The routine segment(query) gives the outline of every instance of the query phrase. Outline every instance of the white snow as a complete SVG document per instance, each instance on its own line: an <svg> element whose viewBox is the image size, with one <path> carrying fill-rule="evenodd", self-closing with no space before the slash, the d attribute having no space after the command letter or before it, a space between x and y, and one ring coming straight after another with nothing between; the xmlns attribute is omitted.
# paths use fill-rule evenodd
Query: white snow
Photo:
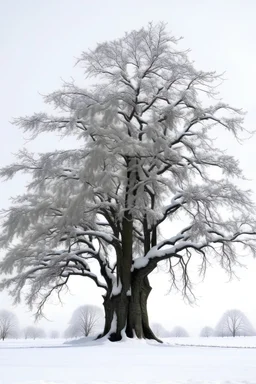
<svg viewBox="0 0 256 384"><path fill-rule="evenodd" d="M177 345L196 346L218 347L237 348L255 348L256 351L256 336L252 337L246 337L240 336L242 337L189 337L181 338L177 337L164 339L165 342ZM256 376L255 378L255 384L256 382Z"/></svg>
<svg viewBox="0 0 256 384"><path fill-rule="evenodd" d="M119 282L118 284L116 279L113 283L113 287L112 289L111 296L114 295L112 296L116 296L120 294L122 290L122 285L120 281Z"/></svg>
<svg viewBox="0 0 256 384"><path fill-rule="evenodd" d="M42 340L38 341L24 340L7 340L0 343L0 384L256 384L256 337L238 338L176 338L166 339L164 344L151 343L135 340L116 343L80 340L70 344L63 344L63 340ZM176 343L185 344L196 344L215 345L215 347L180 346ZM226 348L222 346L230 346L234 348Z"/></svg>

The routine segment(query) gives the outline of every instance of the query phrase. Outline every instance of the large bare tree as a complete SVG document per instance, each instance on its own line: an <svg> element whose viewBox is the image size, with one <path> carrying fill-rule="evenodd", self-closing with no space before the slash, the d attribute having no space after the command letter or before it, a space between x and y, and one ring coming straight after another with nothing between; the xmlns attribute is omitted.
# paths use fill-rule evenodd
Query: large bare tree
<svg viewBox="0 0 256 384"><path fill-rule="evenodd" d="M237 161L217 147L213 137L227 131L237 138L243 130L243 114L241 110L216 100L216 87L221 79L213 72L205 72L196 69L186 53L176 48L178 40L167 33L165 24L161 23L127 33L120 39L100 44L95 49L82 53L79 61L96 86L80 87L73 82L65 82L63 88L44 97L45 102L58 110L52 114L42 112L16 119L14 123L33 138L43 134L51 133L77 137L81 143L77 149L35 154L21 149L15 162L1 170L1 176L10 179L19 171L30 175L31 180L24 195L17 196L9 209L4 212L3 229L0 243L6 254L0 265L0 271L7 274L0 287L8 290L18 303L22 289L26 287L25 299L28 305L37 304L39 315L47 298L55 291L60 292L73 276L82 276L93 281L102 290L105 313L105 325L102 333L114 341L121 339L124 333L129 337L155 338L148 321L147 300L151 290L149 276L161 261L168 262L173 285L178 285L180 276L182 293L188 297L192 294L189 266L193 259L198 265L200 274L204 275L209 260L216 260L229 274L239 262L240 244L255 253L254 235L255 231L254 205L249 194L236 186L235 179L244 177ZM165 225L165 235L161 232Z"/></svg>

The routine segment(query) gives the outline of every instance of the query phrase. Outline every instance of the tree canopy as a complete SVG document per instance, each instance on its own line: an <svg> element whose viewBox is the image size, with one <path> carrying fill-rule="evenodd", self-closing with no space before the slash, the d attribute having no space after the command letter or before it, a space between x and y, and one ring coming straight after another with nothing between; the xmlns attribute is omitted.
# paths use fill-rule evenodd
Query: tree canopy
<svg viewBox="0 0 256 384"><path fill-rule="evenodd" d="M72 276L81 276L93 280L103 293L106 322L103 335L108 334L111 340L119 340L122 335L153 338L147 315L147 299L151 289L148 277L160 261L167 260L173 285L179 284L177 276L181 276L183 294L189 296L192 291L189 269L190 259L196 257L200 274L204 275L209 260L214 260L230 274L239 260L239 244L255 253L255 230L254 205L248 191L244 191L236 185L236 179L244 178L238 161L221 149L217 148L213 137L225 131L238 138L243 129L243 111L216 99L216 88L220 79L216 73L197 70L189 59L188 53L177 48L178 39L170 35L162 22L126 34L120 39L99 44L95 49L82 53L79 62L96 85L78 86L73 81L64 83L62 88L44 97L44 101L56 110L51 114L43 112L15 119L14 123L33 138L49 133L76 137L81 145L71 150L60 150L44 153L32 153L24 149L18 152L15 163L1 169L1 176L9 180L21 171L31 177L25 194L14 197L10 208L3 212L3 226L0 244L6 254L0 264L0 272L8 276L1 282L0 287L8 290L17 303L21 298L21 292L25 286L25 300L30 307L36 302L39 315L44 304L53 291L60 292ZM168 229L163 237L163 225Z"/></svg>

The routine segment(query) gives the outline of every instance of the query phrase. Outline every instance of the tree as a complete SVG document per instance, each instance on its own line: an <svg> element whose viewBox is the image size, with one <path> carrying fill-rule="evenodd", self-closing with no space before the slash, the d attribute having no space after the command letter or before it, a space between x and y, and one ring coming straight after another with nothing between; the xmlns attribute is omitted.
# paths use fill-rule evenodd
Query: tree
<svg viewBox="0 0 256 384"><path fill-rule="evenodd" d="M158 323L153 323L151 326L152 331L153 331L156 336L161 338L165 337L169 337L170 336L170 332L163 327L162 324Z"/></svg>
<svg viewBox="0 0 256 384"><path fill-rule="evenodd" d="M74 312L72 316L70 321L69 326L65 333L67 337L78 337L80 336L87 337L92 334L99 323L101 318L103 317L101 309L99 307L92 305L84 305L77 308Z"/></svg>
<svg viewBox="0 0 256 384"><path fill-rule="evenodd" d="M251 324L244 313L241 311L236 309L232 309L225 312L216 327L215 332L217 336L234 336L232 337L241 336L250 336L255 335L255 332Z"/></svg>
<svg viewBox="0 0 256 384"><path fill-rule="evenodd" d="M28 326L23 330L25 339L31 338L30 339L44 338L46 337L45 331L41 328L33 326Z"/></svg>
<svg viewBox="0 0 256 384"><path fill-rule="evenodd" d="M117 40L100 44L93 50L81 54L80 63L96 85L83 88L72 82L65 82L63 88L44 97L45 102L57 109L57 114L38 113L17 119L13 122L34 139L39 135L52 133L77 137L81 144L79 148L34 154L22 149L18 154L16 162L1 169L1 176L9 180L20 171L32 177L26 193L13 199L11 207L3 212L3 228L0 244L5 251L5 256L0 264L0 272L8 276L1 281L0 288L7 289L18 303L21 299L21 292L26 286L26 303L31 307L37 303L37 315L41 314L47 298L54 292L61 293L73 276L82 276L93 281L102 292L105 315L105 324L102 336L107 335L111 341L121 340L124 331L128 337L156 338L149 325L147 302L151 289L149 276L163 260L168 262L173 287L179 288L187 299L193 300L193 285L189 274L191 261L197 265L200 275L204 276L209 260L214 260L232 276L233 266L239 264L240 244L255 255L255 209L249 193L235 186L235 178L244 178L238 161L217 148L212 138L226 130L238 138L243 131L243 112L222 102L216 102L216 88L221 78L213 72L205 72L195 69L186 52L176 49L177 40L168 34L164 24L160 23L129 33ZM162 229L167 223L169 232L163 237Z"/></svg>
<svg viewBox="0 0 256 384"><path fill-rule="evenodd" d="M24 338L26 339L30 338L31 332L30 334L30 330L31 326L28 326L23 329Z"/></svg>
<svg viewBox="0 0 256 384"><path fill-rule="evenodd" d="M52 330L50 333L50 338L55 339L60 337L60 335L59 331L55 330Z"/></svg>
<svg viewBox="0 0 256 384"><path fill-rule="evenodd" d="M208 326L206 326L203 328L202 329L200 333L200 337L209 337L214 335L214 329Z"/></svg>
<svg viewBox="0 0 256 384"><path fill-rule="evenodd" d="M16 316L12 312L5 310L0 310L0 337L3 341L7 338L12 337L16 337L18 332L18 320Z"/></svg>
<svg viewBox="0 0 256 384"><path fill-rule="evenodd" d="M184 328L180 326L176 326L171 332L171 336L174 337L189 337L189 335L185 328Z"/></svg>

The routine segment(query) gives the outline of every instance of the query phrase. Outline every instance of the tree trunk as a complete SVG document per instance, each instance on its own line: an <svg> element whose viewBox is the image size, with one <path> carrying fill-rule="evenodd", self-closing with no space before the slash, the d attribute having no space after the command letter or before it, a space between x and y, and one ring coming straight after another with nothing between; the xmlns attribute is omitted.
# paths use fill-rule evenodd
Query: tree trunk
<svg viewBox="0 0 256 384"><path fill-rule="evenodd" d="M108 335L109 341L120 341L124 335L130 338L136 337L140 339L153 339L161 342L154 334L149 325L147 306L148 297L151 290L150 284L147 276L140 276L135 273L132 276L132 280L131 293L127 294L123 290L119 295L110 297L105 297L103 303L105 311L105 325L103 333L98 337L102 337Z"/></svg>
<svg viewBox="0 0 256 384"><path fill-rule="evenodd" d="M127 321L126 334L128 337L132 337L136 336L138 338L153 339L161 342L154 334L150 327L149 323L147 307L147 300L152 288L151 287L147 276L140 277L136 275L133 280L132 287L132 294L130 298L128 317Z"/></svg>
<svg viewBox="0 0 256 384"><path fill-rule="evenodd" d="M98 337L103 337L107 335L110 341L120 341L122 338L126 328L128 312L129 302L129 298L123 291L119 294L111 297L104 298L103 304L105 312L105 324L103 333Z"/></svg>
<svg viewBox="0 0 256 384"><path fill-rule="evenodd" d="M136 170L136 160L127 157L127 183L125 197L125 210L121 228L121 247L118 243L115 246L117 260L116 271L116 283L121 292L117 295L112 295L113 286L104 298L105 320L105 325L103 333L100 337L107 336L112 341L120 341L124 335L130 338L136 337L140 339L145 338L158 340L150 328L148 319L147 306L148 297L151 289L147 275L155 268L156 264L152 264L144 269L132 271L133 255L133 217L130 208L134 206L136 194L134 186L140 180ZM145 221L144 226L148 236L145 251L146 254L150 246L150 236L147 224Z"/></svg>

